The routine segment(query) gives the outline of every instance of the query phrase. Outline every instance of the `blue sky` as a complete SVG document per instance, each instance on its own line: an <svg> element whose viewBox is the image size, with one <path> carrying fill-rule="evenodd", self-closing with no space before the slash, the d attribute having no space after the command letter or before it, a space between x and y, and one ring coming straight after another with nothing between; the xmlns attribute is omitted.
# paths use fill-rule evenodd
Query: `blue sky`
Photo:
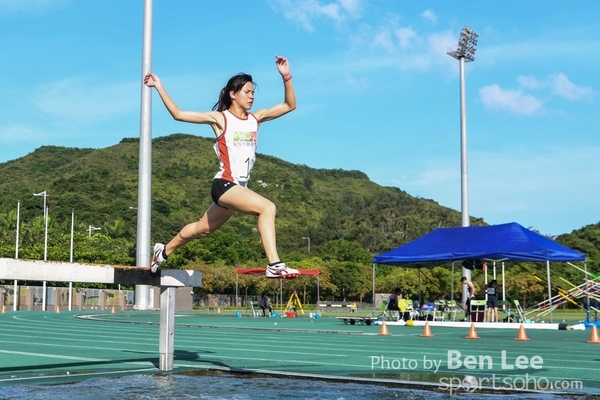
<svg viewBox="0 0 600 400"><path fill-rule="evenodd" d="M229 76L239 72L251 73L258 85L255 109L271 106L283 98L281 79L274 65L275 54L289 58L298 99L297 111L261 126L259 152L311 167L361 170L379 185L398 187L414 196L431 199L460 211L460 130L458 61L445 53L456 48L461 28L466 25L480 33L475 62L466 64L469 212L493 225L513 221L554 236L600 221L599 127L600 1L584 0L573 3L550 0L542 2L505 1L295 0L154 0L152 67L182 109L209 110ZM2 42L0 113L0 163L19 158L44 145L102 148L117 144L122 138L140 136L141 56L144 1L133 0L0 0L0 35ZM213 137L207 126L178 123L171 119L154 92L152 124L153 138L178 132Z"/></svg>

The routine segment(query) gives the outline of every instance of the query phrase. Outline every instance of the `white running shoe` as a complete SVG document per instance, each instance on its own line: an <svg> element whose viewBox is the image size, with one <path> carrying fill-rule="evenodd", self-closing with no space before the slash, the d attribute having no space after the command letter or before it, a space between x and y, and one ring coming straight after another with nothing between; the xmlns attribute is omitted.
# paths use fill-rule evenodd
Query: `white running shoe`
<svg viewBox="0 0 600 400"><path fill-rule="evenodd" d="M165 245L161 243L156 243L154 247L154 254L150 264L151 272L152 273L156 273L159 269L161 264L166 261L165 256L164 258L163 253L165 246Z"/></svg>
<svg viewBox="0 0 600 400"><path fill-rule="evenodd" d="M280 262L272 266L267 266L266 277L274 279L278 278L287 279L292 279L296 278L301 275L298 270L290 268L283 262Z"/></svg>

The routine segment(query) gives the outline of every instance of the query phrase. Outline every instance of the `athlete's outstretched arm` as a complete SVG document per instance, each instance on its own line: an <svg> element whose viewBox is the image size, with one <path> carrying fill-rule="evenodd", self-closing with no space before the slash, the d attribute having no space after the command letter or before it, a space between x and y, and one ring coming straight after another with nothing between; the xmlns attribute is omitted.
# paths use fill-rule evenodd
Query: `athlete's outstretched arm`
<svg viewBox="0 0 600 400"><path fill-rule="evenodd" d="M175 120L185 122L203 124L209 124L213 125L213 128L222 124L222 117L220 113L215 111L202 112L190 111L182 111L170 96L164 87L159 77L155 74L150 72L145 76L143 81L146 86L155 88L159 94L162 101L169 112Z"/></svg>
<svg viewBox="0 0 600 400"><path fill-rule="evenodd" d="M283 115L292 111L296 108L296 100L289 63L285 57L280 56L276 56L276 65L278 70L282 77L284 85L284 101L270 108L259 110L254 113L259 122L263 122L275 119Z"/></svg>

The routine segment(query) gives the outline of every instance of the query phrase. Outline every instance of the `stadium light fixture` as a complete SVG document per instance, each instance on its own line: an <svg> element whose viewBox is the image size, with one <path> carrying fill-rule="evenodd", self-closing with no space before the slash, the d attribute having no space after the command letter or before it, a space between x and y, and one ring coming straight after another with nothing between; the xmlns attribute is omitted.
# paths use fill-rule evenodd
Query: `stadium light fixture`
<svg viewBox="0 0 600 400"><path fill-rule="evenodd" d="M471 62L475 60L476 46L478 42L478 34L473 30L466 25L461 31L457 49L446 53L459 60L460 74L460 128L461 132L460 136L461 150L461 214L462 226L469 226L468 191L467 145L466 116L466 104L465 87L464 66L465 62Z"/></svg>
<svg viewBox="0 0 600 400"><path fill-rule="evenodd" d="M478 42L478 34L473 30L467 26L462 28L457 49L446 53L459 61L460 87L460 138L461 176L461 226L465 227L470 226L468 194L468 179L467 156L466 108L465 77L464 70L466 62L473 62L475 58L476 47ZM467 286L463 284L462 299L463 304L466 304L468 293ZM462 275L471 281L471 271L462 266Z"/></svg>

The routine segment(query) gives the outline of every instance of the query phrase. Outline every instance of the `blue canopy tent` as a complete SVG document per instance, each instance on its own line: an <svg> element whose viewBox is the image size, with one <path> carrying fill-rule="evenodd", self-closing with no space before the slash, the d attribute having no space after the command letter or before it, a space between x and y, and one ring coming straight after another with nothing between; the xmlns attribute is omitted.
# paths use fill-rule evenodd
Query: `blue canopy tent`
<svg viewBox="0 0 600 400"><path fill-rule="evenodd" d="M398 264L464 260L470 259L504 260L509 259L535 261L585 261L585 255L527 229L516 223L509 223L500 225L484 226L475 226L455 228L438 228L428 234L397 248L374 257L374 263L398 265Z"/></svg>
<svg viewBox="0 0 600 400"><path fill-rule="evenodd" d="M551 298L550 262L555 261L566 262L581 261L585 262L585 255L525 228L515 222L506 224L487 226L474 226L454 228L438 228L428 234L390 251L374 256L374 264L401 265L408 267L420 267L426 264L436 262L450 262L477 259L495 261L512 260L545 261L547 266L549 302ZM588 315L589 313L589 296L588 298Z"/></svg>

